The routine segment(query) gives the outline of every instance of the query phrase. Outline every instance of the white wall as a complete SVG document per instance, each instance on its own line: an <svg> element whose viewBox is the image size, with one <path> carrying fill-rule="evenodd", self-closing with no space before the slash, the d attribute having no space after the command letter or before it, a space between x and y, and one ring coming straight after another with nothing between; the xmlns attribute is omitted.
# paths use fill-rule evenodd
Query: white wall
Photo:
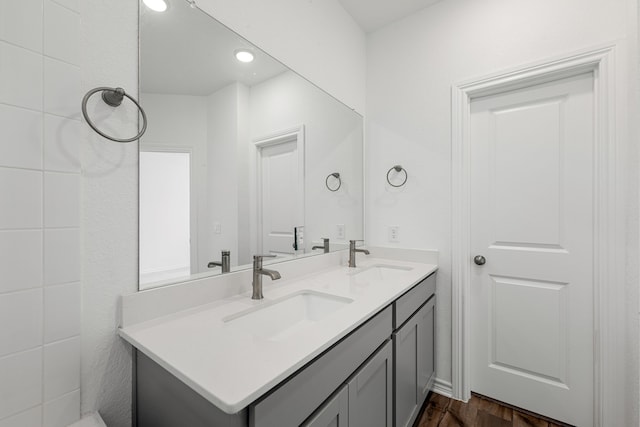
<svg viewBox="0 0 640 427"><path fill-rule="evenodd" d="M362 130L362 118L292 72L286 72L251 88L250 93L251 141L256 140L304 124L305 128L305 240L306 252L310 252L313 244L321 243L321 237L329 237L332 243L341 242L337 239L336 224L345 224L345 238L342 243L350 239L363 239L362 215L363 211ZM343 185L337 192L330 192L325 185L326 176L334 172L340 172ZM251 148L250 155L255 156L255 149Z"/></svg>
<svg viewBox="0 0 640 427"><path fill-rule="evenodd" d="M438 276L438 308L437 355L438 377L446 382L451 380L451 116L450 89L454 84L521 65L550 58L609 43L619 42L618 62L621 103L616 116L624 128L627 106L632 107L633 101L624 99L627 93L634 94L636 57L636 1L612 0L527 0L515 2L508 0L446 0L438 3L414 15L371 34L368 39L367 92L367 238L369 244L440 249L440 270ZM392 191L385 183L384 174L395 163L402 164L410 174L406 188ZM632 374L620 398L630 400L626 408L637 407L637 382ZM632 216L637 197L635 172L620 175L631 188L630 211L626 213ZM400 242L396 245L387 241L387 225L400 225ZM630 156L634 171L637 167L634 146L629 147L623 134L621 157ZM629 348L620 350L637 356L637 336L636 332L630 335ZM630 252L629 270L633 273L637 268L637 252ZM637 233L630 236L632 249L637 245ZM628 365L637 373L637 358ZM630 295L634 307L637 314L637 296ZM629 291L637 293L636 284Z"/></svg>
<svg viewBox="0 0 640 427"><path fill-rule="evenodd" d="M82 238L82 383L82 413L99 410L109 427L131 427L132 349L117 336L117 306L120 295L136 292L138 281L138 143L121 144L105 140L84 125L81 144L83 178L81 188L82 210L81 222ZM137 2L128 0L103 1L99 0L64 0L65 4L80 4L82 22L81 33L82 93L66 96L77 107L82 94L97 86L120 86L137 98L138 33L137 16ZM128 102L113 110L102 103L90 106L91 115L100 127L122 137L136 134L135 118L136 112Z"/></svg>
<svg viewBox="0 0 640 427"><path fill-rule="evenodd" d="M238 171L239 119L240 113L239 108L240 90L242 85L235 83L219 90L208 97L208 186L206 202L209 206L209 217L204 219L208 224L208 230L205 234L209 243L208 253L212 260L219 260L221 250L230 250L232 266L238 263L238 226L239 216ZM220 233L214 233L214 223L220 223Z"/></svg>
<svg viewBox="0 0 640 427"><path fill-rule="evenodd" d="M79 104L81 97L80 74L80 16L77 3L46 0L26 0L18 2L0 2L0 152L0 425L63 426L78 419L80 414L80 191L80 135Z"/></svg>
<svg viewBox="0 0 640 427"><path fill-rule="evenodd" d="M142 93L140 97L149 121L148 129L140 142L141 146L151 149L160 147L184 149L192 151L192 192L195 199L192 225L193 229L192 237L198 241L194 244L196 252L192 258L192 273L205 271L210 257L209 246L206 239L199 239L211 228L209 224L198 219L207 218L208 207L206 203L200 202L206 200L207 194L207 106L208 101L206 96L198 96Z"/></svg>
<svg viewBox="0 0 640 427"><path fill-rule="evenodd" d="M173 277L181 277L191 274L191 243L197 235L191 227L191 155L187 152L168 152L146 151L140 150L139 157L139 256L140 289L145 282L153 281L169 273Z"/></svg>
<svg viewBox="0 0 640 427"><path fill-rule="evenodd" d="M364 33L337 0L280 0L276 1L248 0L227 1L223 0L197 0L198 7L276 58L349 106L364 115L365 103L366 41Z"/></svg>

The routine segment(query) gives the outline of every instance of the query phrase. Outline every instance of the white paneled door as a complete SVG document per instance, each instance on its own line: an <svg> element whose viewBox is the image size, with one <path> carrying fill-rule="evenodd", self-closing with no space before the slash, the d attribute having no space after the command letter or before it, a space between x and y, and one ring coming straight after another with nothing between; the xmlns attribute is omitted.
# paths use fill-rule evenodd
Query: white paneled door
<svg viewBox="0 0 640 427"><path fill-rule="evenodd" d="M475 99L471 104L470 140L471 144L471 232L470 241L472 264L470 304L471 308L471 391L571 424L586 427L593 425L594 355L593 247L594 243L594 76L590 73Z"/></svg>
<svg viewBox="0 0 640 427"><path fill-rule="evenodd" d="M260 186L261 214L262 244L261 252L265 254L282 255L290 255L295 253L293 246L294 240L294 227L303 225L303 220L300 214L301 209L300 205L303 200L303 195L300 190L300 169L297 139L274 144L260 148Z"/></svg>

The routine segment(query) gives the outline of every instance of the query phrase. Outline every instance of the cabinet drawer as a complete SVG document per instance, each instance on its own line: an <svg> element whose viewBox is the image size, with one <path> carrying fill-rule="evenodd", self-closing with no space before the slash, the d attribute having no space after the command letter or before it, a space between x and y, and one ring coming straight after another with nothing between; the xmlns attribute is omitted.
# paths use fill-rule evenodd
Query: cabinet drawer
<svg viewBox="0 0 640 427"><path fill-rule="evenodd" d="M338 388L392 333L392 307L388 307L298 372L274 391L249 407L250 427L277 427L298 426Z"/></svg>
<svg viewBox="0 0 640 427"><path fill-rule="evenodd" d="M414 312L435 293L436 283L436 276L434 272L431 275L424 279L394 302L394 319L393 326L394 330L398 328L412 316Z"/></svg>

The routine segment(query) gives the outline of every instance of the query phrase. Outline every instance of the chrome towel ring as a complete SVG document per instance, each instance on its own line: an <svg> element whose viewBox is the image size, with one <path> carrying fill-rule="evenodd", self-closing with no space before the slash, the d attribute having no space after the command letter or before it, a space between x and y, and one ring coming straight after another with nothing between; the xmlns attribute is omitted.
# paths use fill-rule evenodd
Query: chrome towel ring
<svg viewBox="0 0 640 427"><path fill-rule="evenodd" d="M330 174L326 177L325 184L329 191L335 192L339 190L341 186L341 182L340 173L336 172ZM337 186L335 186L331 187L329 184L329 180L332 176L333 177L337 180Z"/></svg>
<svg viewBox="0 0 640 427"><path fill-rule="evenodd" d="M147 126L147 119L146 114L141 105L121 88L101 87L97 87L87 92L83 98L82 103L82 113L86 121L93 130L103 137L116 142L122 143L126 143L134 141L140 138L145 133ZM102 92L101 96L104 102L108 105L114 107L120 106L125 96L136 105L142 116L143 120L143 126L139 133L135 137L122 139L110 136L100 131L90 119L87 113L87 103L90 97L98 92Z"/></svg>
<svg viewBox="0 0 640 427"><path fill-rule="evenodd" d="M403 186L407 182L408 176L408 174L406 170L400 165L396 165L394 166L388 170L386 177L388 183L393 187L399 187ZM399 184L393 184L390 180L390 174L394 169L397 173L404 172L404 180Z"/></svg>

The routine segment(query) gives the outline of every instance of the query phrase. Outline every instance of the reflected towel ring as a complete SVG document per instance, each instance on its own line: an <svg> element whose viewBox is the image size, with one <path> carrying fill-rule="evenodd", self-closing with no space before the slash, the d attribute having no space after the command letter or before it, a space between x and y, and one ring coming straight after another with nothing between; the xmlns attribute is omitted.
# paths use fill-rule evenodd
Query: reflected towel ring
<svg viewBox="0 0 640 427"><path fill-rule="evenodd" d="M145 112L140 104L133 98L129 95L121 88L97 87L87 92L83 98L82 103L82 113L86 121L93 130L103 137L116 142L122 143L126 143L134 141L140 138L145 133L147 126L147 118ZM125 97L134 103L142 115L143 121L143 125L141 130L135 137L122 139L109 136L98 129L88 116L87 111L87 103L90 97L97 92L102 92L101 96L104 102L108 105L114 107L120 106L124 98Z"/></svg>
<svg viewBox="0 0 640 427"><path fill-rule="evenodd" d="M393 187L400 187L404 185L407 181L408 177L408 174L406 170L400 165L396 165L389 169L387 173L386 178L388 183ZM389 174L393 171L391 170L395 170L398 174L399 173L404 170L404 176L405 174L404 180L399 184L393 184L390 180Z"/></svg>
<svg viewBox="0 0 640 427"><path fill-rule="evenodd" d="M341 186L341 182L340 173L336 172L330 174L326 177L325 184L329 191L335 192L339 190ZM330 177L334 177L338 182L337 186L333 188L329 185L329 181Z"/></svg>

